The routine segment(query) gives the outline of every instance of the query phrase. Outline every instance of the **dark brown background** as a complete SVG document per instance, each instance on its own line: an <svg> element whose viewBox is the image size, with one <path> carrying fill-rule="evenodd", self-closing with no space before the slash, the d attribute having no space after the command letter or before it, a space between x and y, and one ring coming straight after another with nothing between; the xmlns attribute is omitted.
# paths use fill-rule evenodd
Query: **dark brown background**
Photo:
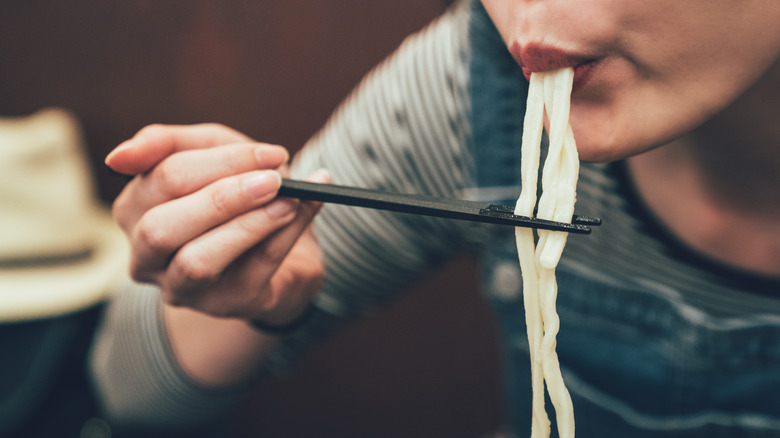
<svg viewBox="0 0 780 438"><path fill-rule="evenodd" d="M295 151L326 120L327 116L366 71L394 49L406 35L420 28L445 9L445 0L364 1L360 0L213 1L199 0L126 0L118 3L99 0L5 0L0 3L0 115L24 115L46 106L61 106L73 110L82 122L102 200L109 204L126 181L108 171L101 162L110 149L148 123L221 122L259 139L284 145ZM490 314L479 296L473 259L462 258L425 279L384 312L344 330L314 350L292 376L263 384L235 412L233 436L296 437L323 436L387 437L410 436L475 437L495 429L501 420L495 340Z"/></svg>

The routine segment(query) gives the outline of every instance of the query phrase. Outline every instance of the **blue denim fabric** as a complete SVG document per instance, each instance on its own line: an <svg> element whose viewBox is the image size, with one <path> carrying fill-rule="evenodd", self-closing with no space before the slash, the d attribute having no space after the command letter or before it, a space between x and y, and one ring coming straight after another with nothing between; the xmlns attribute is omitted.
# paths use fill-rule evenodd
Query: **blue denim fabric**
<svg viewBox="0 0 780 438"><path fill-rule="evenodd" d="M565 381L573 399L577 437L780 437L780 324L777 319L769 320L714 316L689 305L663 283L663 279L618 279L599 272L599 260L579 260L565 253L557 272L559 287L557 307L561 322L557 348ZM519 184L520 141L527 86L479 1L474 1L470 33L471 46L470 89L476 184L485 187ZM521 277L512 230L505 231L486 244L482 257L484 289L498 320L501 333L509 426L519 436L530 435L530 367L523 306ZM553 424L554 418L549 399L547 404ZM511 205L515 200L503 200Z"/></svg>
<svg viewBox="0 0 780 438"><path fill-rule="evenodd" d="M557 306L561 322L557 350L565 379L573 400L578 437L780 437L780 326L776 324L701 317L682 303L667 299L650 286L623 284L602 277L569 260L563 260L557 271L559 288ZM521 291L521 278L512 234L494 239L483 258L484 287L499 322L503 346L507 412L512 429L522 436L530 432L530 366Z"/></svg>

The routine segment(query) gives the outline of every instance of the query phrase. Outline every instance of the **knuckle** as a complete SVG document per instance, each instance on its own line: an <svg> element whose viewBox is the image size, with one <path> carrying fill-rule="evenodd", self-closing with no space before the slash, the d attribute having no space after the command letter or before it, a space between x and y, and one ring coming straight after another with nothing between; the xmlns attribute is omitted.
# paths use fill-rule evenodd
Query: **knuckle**
<svg viewBox="0 0 780 438"><path fill-rule="evenodd" d="M155 168L153 172L153 177L160 191L167 196L174 197L181 195L186 191L187 184L186 183L187 179L186 172L181 167L177 165L173 156L165 159L162 163Z"/></svg>
<svg viewBox="0 0 780 438"><path fill-rule="evenodd" d="M268 224L267 219L257 211L255 210L239 216L235 218L235 225L240 232L245 235L258 235Z"/></svg>
<svg viewBox="0 0 780 438"><path fill-rule="evenodd" d="M185 283L206 284L215 283L219 277L219 273L216 269L214 263L209 262L207 254L200 251L191 251L184 248L177 253L172 262L172 266L180 273Z"/></svg>
<svg viewBox="0 0 780 438"><path fill-rule="evenodd" d="M135 240L138 244L148 248L154 252L169 252L175 249L172 241L168 232L162 227L154 225L154 220L149 218L151 214L147 213L140 220L136 227L135 234Z"/></svg>
<svg viewBox="0 0 780 438"><path fill-rule="evenodd" d="M273 314L280 306L282 300L280 293L276 293L271 290L267 290L261 296L261 298L257 304L256 310L262 317L266 317Z"/></svg>
<svg viewBox="0 0 780 438"><path fill-rule="evenodd" d="M126 233L132 228L134 218L135 218L139 209L138 201L135 195L138 191L137 178L135 178L126 185L113 202L111 208L111 212L117 223Z"/></svg>
<svg viewBox="0 0 780 438"><path fill-rule="evenodd" d="M126 214L127 210L128 202L128 195L124 191L119 194L113 203L111 209L112 215L119 227L125 231L129 230L129 221Z"/></svg>
<svg viewBox="0 0 780 438"><path fill-rule="evenodd" d="M150 282L152 279L148 272L140 262L134 257L129 264L129 275L131 279L137 282L142 283Z"/></svg>
<svg viewBox="0 0 780 438"><path fill-rule="evenodd" d="M259 227L258 226L260 221L252 213L246 214L236 217L233 221L233 226L235 227L235 231L242 236L253 235L255 234Z"/></svg>
<svg viewBox="0 0 780 438"><path fill-rule="evenodd" d="M236 193L241 193L235 187L232 191L228 185L233 185L226 182L222 182L214 185L213 189L209 192L209 200L212 210L220 217L228 217L234 215L233 199Z"/></svg>

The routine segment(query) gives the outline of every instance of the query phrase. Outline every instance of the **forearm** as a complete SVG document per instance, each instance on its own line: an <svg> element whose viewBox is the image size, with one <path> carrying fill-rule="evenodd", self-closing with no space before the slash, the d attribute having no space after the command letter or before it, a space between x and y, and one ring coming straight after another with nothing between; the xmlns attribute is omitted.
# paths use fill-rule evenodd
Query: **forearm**
<svg viewBox="0 0 780 438"><path fill-rule="evenodd" d="M237 385L249 379L276 342L276 337L265 335L254 329L245 320L218 318L185 308L164 305L164 318L168 337L177 360L183 371L196 382L209 388L222 388Z"/></svg>
<svg viewBox="0 0 780 438"><path fill-rule="evenodd" d="M190 427L219 418L241 394L239 387L205 385L183 370L169 340L158 288L128 282L111 302L93 345L90 360L91 373L95 389L107 417L115 427L124 427L161 429Z"/></svg>

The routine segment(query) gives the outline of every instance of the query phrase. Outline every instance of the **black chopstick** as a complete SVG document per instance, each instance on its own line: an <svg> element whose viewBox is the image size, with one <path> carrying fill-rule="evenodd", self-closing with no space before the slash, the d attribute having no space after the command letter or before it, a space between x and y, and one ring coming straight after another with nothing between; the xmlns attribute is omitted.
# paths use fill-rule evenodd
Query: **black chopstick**
<svg viewBox="0 0 780 438"><path fill-rule="evenodd" d="M602 224L599 218L575 215L571 224L523 216L513 215L511 207L475 201L439 198L415 194L394 193L330 184L321 184L289 179L284 179L277 195L286 197L399 212L489 223L583 234L590 234L592 226Z"/></svg>

